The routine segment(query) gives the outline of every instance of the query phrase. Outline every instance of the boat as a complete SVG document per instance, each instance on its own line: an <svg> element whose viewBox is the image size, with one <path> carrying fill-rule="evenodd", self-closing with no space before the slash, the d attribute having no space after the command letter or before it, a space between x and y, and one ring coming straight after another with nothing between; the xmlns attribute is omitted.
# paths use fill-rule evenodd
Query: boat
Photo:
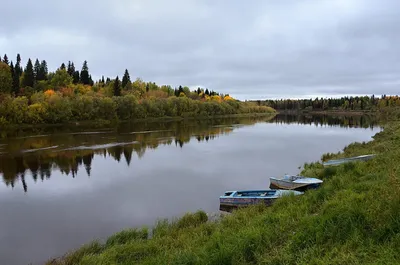
<svg viewBox="0 0 400 265"><path fill-rule="evenodd" d="M283 189L290 190L305 191L305 190L318 188L323 182L322 180L315 178L310 178L302 176L294 175L286 175L282 178L278 178L270 177L270 188L273 189Z"/></svg>
<svg viewBox="0 0 400 265"><path fill-rule="evenodd" d="M376 156L374 155L376 154L370 154L368 155L363 155L354 157L338 159L336 160L330 160L326 162L323 163L324 166L334 166L350 162L361 161L366 161L371 159Z"/></svg>
<svg viewBox="0 0 400 265"><path fill-rule="evenodd" d="M226 191L223 196L220 196L220 211L230 211L237 208L257 204L264 204L268 206L272 204L275 200L283 196L294 195L299 195L303 194L302 192L290 190L246 190L242 191Z"/></svg>

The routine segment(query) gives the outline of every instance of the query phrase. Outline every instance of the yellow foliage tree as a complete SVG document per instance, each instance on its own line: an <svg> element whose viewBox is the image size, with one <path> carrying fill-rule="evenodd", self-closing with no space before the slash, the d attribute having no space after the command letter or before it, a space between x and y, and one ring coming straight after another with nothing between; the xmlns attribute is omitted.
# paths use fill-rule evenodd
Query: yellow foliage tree
<svg viewBox="0 0 400 265"><path fill-rule="evenodd" d="M47 90L44 92L44 93L46 97L50 97L55 94L55 91L51 89Z"/></svg>

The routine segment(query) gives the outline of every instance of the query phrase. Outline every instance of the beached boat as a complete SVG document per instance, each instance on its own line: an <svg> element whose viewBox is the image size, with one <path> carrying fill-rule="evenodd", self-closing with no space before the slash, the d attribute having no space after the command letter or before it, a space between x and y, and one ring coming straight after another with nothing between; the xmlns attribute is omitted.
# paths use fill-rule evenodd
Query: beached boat
<svg viewBox="0 0 400 265"><path fill-rule="evenodd" d="M302 176L290 175L286 175L282 178L278 178L270 177L270 188L273 189L283 189L290 190L305 191L305 190L318 188L323 182L322 180L315 178L310 178Z"/></svg>
<svg viewBox="0 0 400 265"><path fill-rule="evenodd" d="M231 211L231 210L239 207L243 207L256 204L260 204L271 205L276 199L286 195L300 195L304 193L296 191L288 190L246 190L244 191L228 191L222 196L220 196L220 210L225 211Z"/></svg>
<svg viewBox="0 0 400 265"><path fill-rule="evenodd" d="M344 163L360 161L366 161L371 159L376 155L374 154L370 154L368 155L364 155L353 157L340 159L334 160L330 160L326 162L323 163L324 166L332 166L339 165Z"/></svg>

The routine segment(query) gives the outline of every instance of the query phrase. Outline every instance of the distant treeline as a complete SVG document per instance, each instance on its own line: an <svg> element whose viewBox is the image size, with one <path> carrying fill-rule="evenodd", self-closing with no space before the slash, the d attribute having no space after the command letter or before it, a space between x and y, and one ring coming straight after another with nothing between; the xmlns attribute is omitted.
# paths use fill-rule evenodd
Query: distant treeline
<svg viewBox="0 0 400 265"><path fill-rule="evenodd" d="M75 68L75 64L70 61L66 64L62 63L55 72L49 72L46 60L36 59L34 63L29 58L24 69L19 53L16 57L16 63L10 61L7 55L0 57L0 125L11 123L16 124L59 123L71 121L100 119L113 120L119 119L123 120L130 119L155 118L168 116L173 117L179 116L186 117L226 115L243 113L274 112L270 107L258 105L254 103L237 101L227 94L223 94L204 88L198 88L191 90L186 86L172 87L168 85L158 85L153 82L145 82L139 78L131 82L129 71L125 70L122 79L118 77L112 78L102 76L99 80L94 81L89 71L88 62L84 61L80 71Z"/></svg>
<svg viewBox="0 0 400 265"><path fill-rule="evenodd" d="M277 110L289 110L298 111L300 110L309 111L342 110L349 111L354 111L375 110L390 107L400 106L400 98L397 96L389 96L383 95L380 97L372 96L329 98L302 99L297 99L265 100L251 101L257 103L257 105L262 106L268 106L273 108Z"/></svg>

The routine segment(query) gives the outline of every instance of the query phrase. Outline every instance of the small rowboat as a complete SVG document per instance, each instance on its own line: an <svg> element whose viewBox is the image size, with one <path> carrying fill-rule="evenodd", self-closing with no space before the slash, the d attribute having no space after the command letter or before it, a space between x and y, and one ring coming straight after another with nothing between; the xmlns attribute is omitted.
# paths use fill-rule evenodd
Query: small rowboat
<svg viewBox="0 0 400 265"><path fill-rule="evenodd" d="M244 191L228 191L222 196L220 196L220 211L230 211L237 208L257 204L264 204L268 206L272 204L275 200L283 196L296 195L300 195L304 193L296 191L288 190L248 190Z"/></svg>
<svg viewBox="0 0 400 265"><path fill-rule="evenodd" d="M302 176L288 175L286 175L282 178L278 178L270 177L270 188L275 189L285 189L290 190L305 191L305 190L318 188L323 182L322 180L315 178L310 178Z"/></svg>
<svg viewBox="0 0 400 265"><path fill-rule="evenodd" d="M359 161L366 161L372 159L375 155L376 154L371 154L369 155L364 155L353 157L340 159L334 160L330 160L326 162L323 163L324 166L332 166L339 165L345 163Z"/></svg>

